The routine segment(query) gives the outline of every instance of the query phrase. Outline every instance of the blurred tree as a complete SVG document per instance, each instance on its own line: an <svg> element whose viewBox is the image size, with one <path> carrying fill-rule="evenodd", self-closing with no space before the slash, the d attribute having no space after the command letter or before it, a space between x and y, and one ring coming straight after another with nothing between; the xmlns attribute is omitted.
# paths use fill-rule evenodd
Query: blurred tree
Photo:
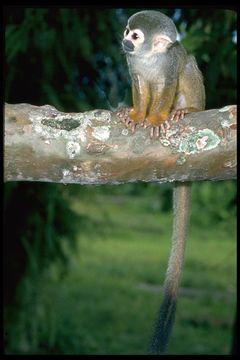
<svg viewBox="0 0 240 360"><path fill-rule="evenodd" d="M26 270L29 270L36 275L40 275L41 271L56 259L65 266L69 260L64 250L64 246L63 242L67 240L74 250L76 243L76 236L84 220L76 215L70 208L69 203L63 195L62 186L51 184L45 184L33 183L30 187L28 183L7 183L5 187L4 226L4 298L5 304L11 303L16 289L17 284Z"/></svg>

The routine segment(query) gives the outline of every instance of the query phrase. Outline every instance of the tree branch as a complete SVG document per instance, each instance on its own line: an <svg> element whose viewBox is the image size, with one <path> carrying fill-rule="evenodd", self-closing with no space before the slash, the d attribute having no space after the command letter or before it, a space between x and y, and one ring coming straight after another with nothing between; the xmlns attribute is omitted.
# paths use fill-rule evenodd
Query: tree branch
<svg viewBox="0 0 240 360"><path fill-rule="evenodd" d="M103 110L97 110L80 113L63 113L48 105L38 107L27 104L5 104L5 136L4 159L4 181L38 181L64 183L93 184L115 184L138 181L155 182L218 180L232 179L236 177L236 106L227 106L221 109L216 109L188 114L183 120L173 124L169 130L158 139L150 139L150 130L138 126L134 134L124 126L114 112Z"/></svg>

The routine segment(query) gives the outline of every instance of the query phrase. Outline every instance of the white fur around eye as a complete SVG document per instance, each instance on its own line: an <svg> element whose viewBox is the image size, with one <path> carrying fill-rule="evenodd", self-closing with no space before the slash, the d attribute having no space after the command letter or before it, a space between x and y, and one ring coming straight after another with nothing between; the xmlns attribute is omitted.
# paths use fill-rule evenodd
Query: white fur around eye
<svg viewBox="0 0 240 360"><path fill-rule="evenodd" d="M124 32L124 37L126 37L129 33L130 31L127 27Z"/></svg>
<svg viewBox="0 0 240 360"><path fill-rule="evenodd" d="M137 42L135 43L139 43L139 44L144 42L144 36L143 32L139 29L135 29L131 31L130 32L130 33L132 41Z"/></svg>
<svg viewBox="0 0 240 360"><path fill-rule="evenodd" d="M126 28L124 32L124 39L127 40L128 40L135 44L135 46L140 44L144 42L144 36L143 32L139 29L130 30L129 28Z"/></svg>

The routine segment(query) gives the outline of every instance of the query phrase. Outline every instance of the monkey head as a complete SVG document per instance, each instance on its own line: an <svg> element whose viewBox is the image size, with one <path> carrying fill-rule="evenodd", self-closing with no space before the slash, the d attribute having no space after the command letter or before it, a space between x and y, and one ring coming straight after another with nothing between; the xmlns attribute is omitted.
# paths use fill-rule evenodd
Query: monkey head
<svg viewBox="0 0 240 360"><path fill-rule="evenodd" d="M122 42L122 46L125 53L129 55L134 55L139 56L148 57L154 54L166 52L169 47L176 41L177 37L177 31L175 25L171 19L167 16L157 11L150 10L148 11L143 11L136 13L129 18L126 28L124 32L124 37Z"/></svg>

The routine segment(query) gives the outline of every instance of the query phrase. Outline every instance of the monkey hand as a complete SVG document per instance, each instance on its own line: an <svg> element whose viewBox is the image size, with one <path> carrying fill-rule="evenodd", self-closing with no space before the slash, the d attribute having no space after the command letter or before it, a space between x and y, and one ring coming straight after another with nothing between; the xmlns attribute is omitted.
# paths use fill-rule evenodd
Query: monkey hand
<svg viewBox="0 0 240 360"><path fill-rule="evenodd" d="M135 131L136 127L138 124L142 126L143 126L145 118L144 119L144 115L136 111L132 108L122 108L118 110L117 115L119 117L126 127L130 127L133 133Z"/></svg>
<svg viewBox="0 0 240 360"><path fill-rule="evenodd" d="M119 108L117 112L116 113L116 114L124 124L125 126L126 124L127 119L129 119L129 113L131 109L132 108L122 107L120 108Z"/></svg>
<svg viewBox="0 0 240 360"><path fill-rule="evenodd" d="M135 123L143 126L145 118L145 114L141 112L137 111L133 108L132 108L129 113L129 117L131 121L135 122Z"/></svg>

